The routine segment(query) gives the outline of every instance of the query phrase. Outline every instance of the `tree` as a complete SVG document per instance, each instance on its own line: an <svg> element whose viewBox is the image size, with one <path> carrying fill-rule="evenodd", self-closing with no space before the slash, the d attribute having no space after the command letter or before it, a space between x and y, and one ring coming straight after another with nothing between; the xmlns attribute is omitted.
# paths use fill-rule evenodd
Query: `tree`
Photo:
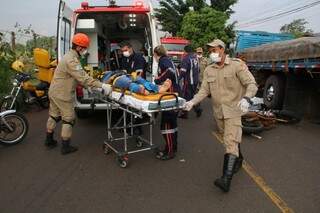
<svg viewBox="0 0 320 213"><path fill-rule="evenodd" d="M199 11L203 8L207 6L208 6L206 2L207 1L201 0L187 0L187 4L188 6L193 8L194 11Z"/></svg>
<svg viewBox="0 0 320 213"><path fill-rule="evenodd" d="M237 4L237 0L210 0L211 6L214 9L219 11L224 12L228 15L228 17L233 13L235 12L231 9L231 6L235 4L236 2Z"/></svg>
<svg viewBox="0 0 320 213"><path fill-rule="evenodd" d="M165 31L170 32L174 37L181 28L181 24L184 16L189 11L191 7L196 11L200 10L207 5L204 0L186 0L188 1L180 0L160 0L159 4L160 6L161 7L155 9L156 12L155 15L159 22L162 26L162 30Z"/></svg>
<svg viewBox="0 0 320 213"><path fill-rule="evenodd" d="M307 29L306 26L309 23L304 19L296 19L291 22L291 23L283 25L280 29L280 32L283 33L290 33L294 35L297 38L304 36L306 34L310 34L314 32L310 29Z"/></svg>
<svg viewBox="0 0 320 213"><path fill-rule="evenodd" d="M45 36L38 36L40 37L36 37L36 40L32 39L27 41L26 46L27 51L31 53L33 53L33 49L36 47L38 48L42 48L48 50L51 55L54 53L53 46L53 42L55 39L55 37L53 36L49 37Z"/></svg>
<svg viewBox="0 0 320 213"><path fill-rule="evenodd" d="M228 19L228 15L224 12L218 11L209 7L205 7L199 11L191 11L187 13L183 19L182 26L181 31L180 29L179 35L184 37L192 41L192 45L195 47L200 46L205 46L206 44L214 39L218 38L222 40L228 44L232 42L234 36L233 25L235 24L228 25L226 24Z"/></svg>
<svg viewBox="0 0 320 213"><path fill-rule="evenodd" d="M156 11L155 15L159 22L162 26L162 30L171 33L174 37L181 30L183 18L190 10L192 8L193 11L199 12L204 8L210 6L211 8L224 13L229 18L233 11L230 6L234 5L238 0L210 0L210 5L208 5L206 0L160 0L159 4L161 4L159 8L155 9ZM233 27L232 30L233 32Z"/></svg>

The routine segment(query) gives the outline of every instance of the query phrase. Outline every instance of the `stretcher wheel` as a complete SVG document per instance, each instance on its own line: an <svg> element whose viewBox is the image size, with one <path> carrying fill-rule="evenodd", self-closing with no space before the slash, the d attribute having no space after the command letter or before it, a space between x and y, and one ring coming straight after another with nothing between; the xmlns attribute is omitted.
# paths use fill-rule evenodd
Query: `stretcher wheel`
<svg viewBox="0 0 320 213"><path fill-rule="evenodd" d="M118 157L118 163L121 168L126 168L128 165L128 156L124 156L122 157Z"/></svg>
<svg viewBox="0 0 320 213"><path fill-rule="evenodd" d="M104 155L105 153L107 155L111 153L111 149L107 146L109 145L103 144Z"/></svg>

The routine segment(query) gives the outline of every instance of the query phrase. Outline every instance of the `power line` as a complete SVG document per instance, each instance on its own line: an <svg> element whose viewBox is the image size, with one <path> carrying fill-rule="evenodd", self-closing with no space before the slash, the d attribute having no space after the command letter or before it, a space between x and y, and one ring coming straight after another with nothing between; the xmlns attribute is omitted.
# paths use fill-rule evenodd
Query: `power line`
<svg viewBox="0 0 320 213"><path fill-rule="evenodd" d="M278 13L278 14L263 18L260 18L253 21L249 21L249 22L237 25L237 27L246 27L260 24L266 22L278 19L282 17L296 13L310 8L314 7L319 4L320 4L320 1L316 1L306 5L293 9L284 12Z"/></svg>
<svg viewBox="0 0 320 213"><path fill-rule="evenodd" d="M299 6L297 5L301 3L301 0L295 0L292 2L288 1L282 2L284 4L278 5L274 5L270 7L270 6L273 4L267 3L271 1L269 0L259 7L264 9L255 13L250 15L249 17L245 17L246 20L239 22L238 24L246 23L256 19L262 16L262 17L267 15L268 16L273 14L277 12L283 12L284 9L291 9L291 7L294 7ZM269 7L265 7L266 5L270 5L269 6ZM305 3L304 1L303 3ZM282 9L279 9L280 8Z"/></svg>
<svg viewBox="0 0 320 213"><path fill-rule="evenodd" d="M249 22L254 21L260 18L264 18L275 15L276 14L284 12L295 8L303 6L308 3L310 3L310 0L309 0L302 2L299 0L292 0L294 1L290 1L280 2L284 4L278 5L273 5L272 7L268 7L264 8L263 6L260 7L265 9L256 13L244 20L241 20L239 23L238 21L238 25L241 25ZM311 0L312 3L315 0Z"/></svg>
<svg viewBox="0 0 320 213"><path fill-rule="evenodd" d="M236 27L244 27L251 26L259 24L270 21L278 19L282 17L296 13L304 10L307 9L311 8L319 4L320 4L320 1L316 1L318 2L314 2L291 10L279 13L278 14L263 18L257 19L253 21L248 22L243 24L240 24Z"/></svg>

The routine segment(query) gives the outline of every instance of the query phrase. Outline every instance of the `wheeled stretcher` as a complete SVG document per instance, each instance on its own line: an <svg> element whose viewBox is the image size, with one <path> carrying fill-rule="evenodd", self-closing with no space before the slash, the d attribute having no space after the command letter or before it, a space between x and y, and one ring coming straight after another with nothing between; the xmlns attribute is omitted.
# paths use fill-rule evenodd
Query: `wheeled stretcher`
<svg viewBox="0 0 320 213"><path fill-rule="evenodd" d="M113 151L117 154L117 161L120 167L124 168L128 166L129 155L135 153L157 149L157 147L153 142L153 127L155 123L155 113L164 111L179 110L183 107L185 100L173 93L159 94L147 96L118 92L120 91L113 91L109 96L101 99L102 102L107 103L107 138L104 142L103 146L105 155ZM149 127L149 137L145 138L134 134L134 127L145 126ZM116 108L122 110L122 116L114 123L112 123L113 111ZM147 117L142 123L135 123L136 118L142 118ZM127 145L131 142L135 143L135 148L131 148ZM118 134L120 130L122 134Z"/></svg>

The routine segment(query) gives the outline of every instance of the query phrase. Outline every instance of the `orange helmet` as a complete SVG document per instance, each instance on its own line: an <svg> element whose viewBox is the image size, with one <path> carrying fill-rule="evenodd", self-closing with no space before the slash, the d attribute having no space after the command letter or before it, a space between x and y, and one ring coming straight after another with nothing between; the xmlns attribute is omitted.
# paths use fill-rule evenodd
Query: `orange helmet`
<svg viewBox="0 0 320 213"><path fill-rule="evenodd" d="M73 44L86 48L90 47L89 46L90 41L89 37L85 34L81 33L78 33L74 35L72 41Z"/></svg>

